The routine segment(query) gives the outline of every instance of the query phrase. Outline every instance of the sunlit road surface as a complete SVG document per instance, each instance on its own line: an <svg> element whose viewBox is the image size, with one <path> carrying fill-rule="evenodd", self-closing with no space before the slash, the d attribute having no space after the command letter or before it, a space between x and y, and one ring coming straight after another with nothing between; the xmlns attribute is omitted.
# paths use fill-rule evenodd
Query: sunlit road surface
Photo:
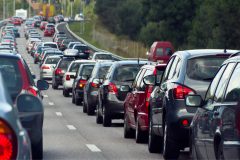
<svg viewBox="0 0 240 160"><path fill-rule="evenodd" d="M149 160L154 159L163 159L162 154L153 154L148 152L147 144L136 144L134 139L123 139L123 120L119 120L113 121L113 126L111 127L105 128L101 125L96 124L95 120L95 116L88 116L82 112L82 106L77 106L71 103L71 97L65 98L62 94L62 90L61 86L58 90L53 90L50 84L50 89L44 92L44 101L43 99L44 107L44 131L43 135L44 143L44 159L54 160L55 159L59 160L62 159L66 160L77 159L110 159L108 160L117 159L134 159L138 160L145 159ZM26 52L25 47L26 41L24 37L23 27L19 28L22 37L17 39L19 53L23 56L30 68L32 73L36 75L39 80L39 65L33 63L32 57ZM180 159L189 159L188 152L181 152ZM52 41L52 38L48 38L44 37L44 41Z"/></svg>

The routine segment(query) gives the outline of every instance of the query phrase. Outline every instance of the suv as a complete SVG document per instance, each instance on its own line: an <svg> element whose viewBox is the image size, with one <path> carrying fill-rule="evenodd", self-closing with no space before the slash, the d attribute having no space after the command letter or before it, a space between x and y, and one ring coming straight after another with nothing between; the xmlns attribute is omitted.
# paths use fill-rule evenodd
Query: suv
<svg viewBox="0 0 240 160"><path fill-rule="evenodd" d="M205 97L205 100L203 101L200 95L191 95L187 96L185 102L187 106L194 108L199 107L196 113L190 126L190 146L192 153L193 159L240 159L239 152L240 134L240 91L239 93L240 85L239 81L240 77L240 59L238 55L225 61L222 65L209 87Z"/></svg>
<svg viewBox="0 0 240 160"><path fill-rule="evenodd" d="M227 50L227 51L215 49L204 49L202 50L192 50L180 51L171 56L161 81L160 87L156 87L151 95L149 110L150 110L149 125L149 151L151 152L156 149L163 150L163 156L167 159L176 159L179 155L179 151L189 146L189 127L196 110L196 109L186 106L184 102L185 97L190 94L197 94L204 96L207 89L210 83L224 60L228 58L231 53L236 53L236 50Z"/></svg>
<svg viewBox="0 0 240 160"><path fill-rule="evenodd" d="M102 85L100 87L98 95L99 99L98 100L98 109L97 107L99 117L103 122L103 127L107 127L111 126L111 123L112 119L123 119L124 115L124 109L123 104L128 92L126 91L122 91L120 87L122 85L131 85L141 67L142 66L147 62L145 61L120 61L116 62L113 62L113 64L109 70Z"/></svg>
<svg viewBox="0 0 240 160"><path fill-rule="evenodd" d="M149 121L148 123L149 115L149 101L151 93L154 89L154 85L146 85L144 79L145 77L149 75L153 75L157 76L157 81L161 80L161 78L166 67L166 64L161 64L157 65L145 65L141 68L132 85L132 87L131 91L127 96L124 103L124 136L125 138L129 138L133 136L134 134L133 130L134 131L135 129L135 134L136 142L139 143L144 142L147 140L148 136L148 127ZM127 85L124 89L130 90Z"/></svg>

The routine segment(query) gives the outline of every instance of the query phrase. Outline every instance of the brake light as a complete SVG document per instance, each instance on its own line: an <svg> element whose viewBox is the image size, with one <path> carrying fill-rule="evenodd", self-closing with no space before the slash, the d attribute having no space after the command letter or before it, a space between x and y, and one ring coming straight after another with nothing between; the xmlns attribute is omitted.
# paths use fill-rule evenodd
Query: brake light
<svg viewBox="0 0 240 160"><path fill-rule="evenodd" d="M58 75L62 73L62 69L58 68L55 70L55 75Z"/></svg>
<svg viewBox="0 0 240 160"><path fill-rule="evenodd" d="M48 66L42 66L41 68L42 70L46 69L50 69L50 67Z"/></svg>
<svg viewBox="0 0 240 160"><path fill-rule="evenodd" d="M108 89L109 93L116 94L118 93L118 90L115 84L110 82L108 86Z"/></svg>
<svg viewBox="0 0 240 160"><path fill-rule="evenodd" d="M188 127L189 125L189 121L187 119L183 119L185 120L182 120L182 124L184 127Z"/></svg>
<svg viewBox="0 0 240 160"><path fill-rule="evenodd" d="M191 89L185 86L184 86L177 84L176 84L174 89L173 90L173 95L175 99L184 99L185 97L186 96L191 93L195 93L194 90Z"/></svg>
<svg viewBox="0 0 240 160"><path fill-rule="evenodd" d="M80 79L78 82L78 86L79 88L83 88L85 85L86 84L87 80Z"/></svg>
<svg viewBox="0 0 240 160"><path fill-rule="evenodd" d="M93 88L99 88L99 84L92 82L90 83Z"/></svg>
<svg viewBox="0 0 240 160"><path fill-rule="evenodd" d="M6 122L2 120L0 120L0 159L8 160L12 159L16 159L17 151L17 143L16 136L14 132Z"/></svg>
<svg viewBox="0 0 240 160"><path fill-rule="evenodd" d="M66 75L66 81L69 81L71 79L70 76L71 75Z"/></svg>
<svg viewBox="0 0 240 160"><path fill-rule="evenodd" d="M34 88L30 87L25 91L28 91L26 92L35 96L37 96L37 92Z"/></svg>
<svg viewBox="0 0 240 160"><path fill-rule="evenodd" d="M151 94L153 90L153 86L148 86L146 89L147 91L145 103L145 106L148 108Z"/></svg>

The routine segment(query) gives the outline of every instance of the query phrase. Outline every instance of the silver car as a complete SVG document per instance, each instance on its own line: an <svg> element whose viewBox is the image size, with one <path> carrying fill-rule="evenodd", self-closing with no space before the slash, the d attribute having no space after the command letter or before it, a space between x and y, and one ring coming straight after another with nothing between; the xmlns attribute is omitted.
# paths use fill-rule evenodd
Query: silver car
<svg viewBox="0 0 240 160"><path fill-rule="evenodd" d="M52 79L53 72L55 67L56 67L56 65L61 58L61 56L59 55L56 55L52 56L48 56L45 60L41 66L40 71L40 79Z"/></svg>
<svg viewBox="0 0 240 160"><path fill-rule="evenodd" d="M1 74L0 75L0 101L1 105L0 110L0 145L1 150L0 159L12 159L27 160L32 159L31 148L31 143L27 132L22 126L18 117L17 112L18 112L16 107L13 107L13 104L9 95L4 87L3 80Z"/></svg>

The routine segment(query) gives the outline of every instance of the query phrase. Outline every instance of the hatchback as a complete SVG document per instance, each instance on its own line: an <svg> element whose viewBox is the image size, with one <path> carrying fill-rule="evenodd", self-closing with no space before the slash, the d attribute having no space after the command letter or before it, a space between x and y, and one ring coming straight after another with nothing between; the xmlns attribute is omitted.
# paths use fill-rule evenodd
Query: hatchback
<svg viewBox="0 0 240 160"><path fill-rule="evenodd" d="M192 121L190 128L190 150L193 158L196 159L240 159L239 151L240 151L240 85L239 81L240 77L240 59L238 55L225 61L222 65L215 77L211 83L206 94L204 101L200 95L191 95L187 96L185 102L188 107L199 107Z"/></svg>
<svg viewBox="0 0 240 160"><path fill-rule="evenodd" d="M104 119L103 120L103 126L106 127L111 126L112 119L123 119L124 117L124 109L123 104L128 92L126 91L121 91L120 86L123 85L131 85L135 78L142 65L146 64L146 61L119 61L117 62L113 62L113 64L109 70L102 84L99 89L98 97L98 107L99 117Z"/></svg>
<svg viewBox="0 0 240 160"><path fill-rule="evenodd" d="M227 51L215 49L204 49L202 50L194 50L178 51L171 56L161 81L160 87L156 87L152 93L149 108L150 112L149 125L149 148L153 147L163 151L163 156L167 159L176 159L179 155L179 151L189 146L189 127L196 109L186 106L184 102L186 95L191 94L199 94L203 97L211 81L214 77L219 68L225 59L226 59L233 53L237 52L237 50L227 50Z"/></svg>

